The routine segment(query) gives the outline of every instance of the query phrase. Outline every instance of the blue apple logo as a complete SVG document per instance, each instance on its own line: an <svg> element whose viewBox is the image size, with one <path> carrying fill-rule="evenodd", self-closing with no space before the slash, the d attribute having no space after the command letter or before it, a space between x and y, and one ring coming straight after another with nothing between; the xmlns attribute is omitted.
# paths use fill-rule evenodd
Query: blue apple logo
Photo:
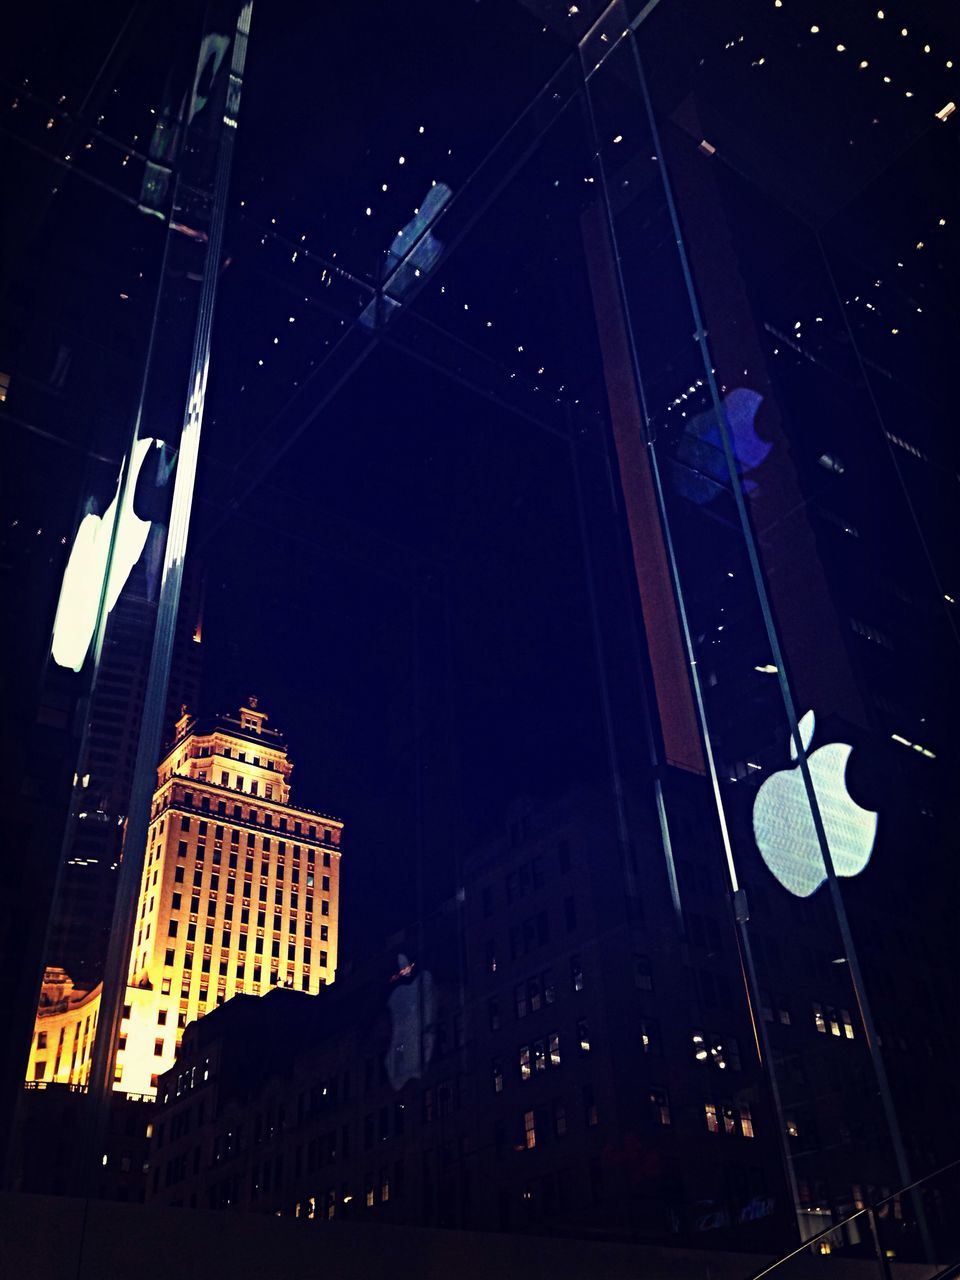
<svg viewBox="0 0 960 1280"><path fill-rule="evenodd" d="M399 307L418 281L427 278L438 264L443 248L442 242L430 230L452 196L452 190L441 181L430 188L416 214L396 235L387 253L381 296L368 304L358 319L364 327L372 329L389 320L394 310Z"/></svg>
<svg viewBox="0 0 960 1280"><path fill-rule="evenodd" d="M674 486L681 496L701 506L714 500L722 490L729 488L730 480L716 416L712 408L694 416L686 425L674 448L671 469ZM755 420L764 396L752 389L740 387L728 392L722 402L729 429L732 448L744 491L749 494L757 490L756 482L748 477L762 464L773 445L759 436L755 428Z"/></svg>
<svg viewBox="0 0 960 1280"><path fill-rule="evenodd" d="M757 846L768 868L785 889L799 897L810 897L827 877L799 766L772 774L758 790L753 807L753 827ZM809 753L815 726L814 712L810 710L799 722L800 734L836 874L851 877L862 872L871 857L877 828L877 814L861 807L850 797L846 784L846 769L852 746L834 742ZM790 759L797 760L796 746L791 739Z"/></svg>

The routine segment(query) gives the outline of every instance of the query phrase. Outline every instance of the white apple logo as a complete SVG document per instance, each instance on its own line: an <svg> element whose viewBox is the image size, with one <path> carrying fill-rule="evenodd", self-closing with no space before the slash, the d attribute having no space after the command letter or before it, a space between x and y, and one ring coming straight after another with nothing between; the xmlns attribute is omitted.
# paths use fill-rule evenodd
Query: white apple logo
<svg viewBox="0 0 960 1280"><path fill-rule="evenodd" d="M410 980L417 964L408 962L406 955L400 954L398 958L399 971L391 979L395 986L387 1002L392 1024L391 1041L384 1058L384 1065L392 1087L396 1091L413 1078L419 1078L432 1056L434 1045L434 987L431 973L424 970Z"/></svg>
<svg viewBox="0 0 960 1280"><path fill-rule="evenodd" d="M798 897L810 897L827 877L799 766L770 775L758 790L752 811L755 840L765 863L783 887ZM799 730L836 875L855 876L865 868L871 856L876 833L877 814L861 807L850 797L846 785L846 766L853 747L834 742L808 754L816 723L812 709L799 721ZM797 760L796 744L791 740L790 759Z"/></svg>
<svg viewBox="0 0 960 1280"><path fill-rule="evenodd" d="M78 672L84 663L96 625L96 619L115 523L117 527L110 578L106 593L106 612L112 611L133 568L142 554L152 521L141 519L134 510L134 495L141 470L152 446L162 447L162 442L143 437L135 442L130 479L118 523L117 516L124 461L113 499L102 516L89 511L80 522L64 573L52 637L52 656L58 665Z"/></svg>

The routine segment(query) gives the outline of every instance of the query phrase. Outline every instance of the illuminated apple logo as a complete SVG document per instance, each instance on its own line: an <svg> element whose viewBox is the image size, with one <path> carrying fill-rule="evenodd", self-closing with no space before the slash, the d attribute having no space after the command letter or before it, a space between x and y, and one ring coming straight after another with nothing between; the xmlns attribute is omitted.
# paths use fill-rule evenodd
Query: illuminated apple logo
<svg viewBox="0 0 960 1280"><path fill-rule="evenodd" d="M767 866L783 887L798 897L810 897L827 877L799 765L769 776L757 792L753 810L753 825L756 843ZM850 796L846 786L846 766L853 747L835 742L809 753L816 723L812 709L799 721L799 730L834 867L838 876L855 876L865 868L872 854L878 815L859 806ZM790 758L797 761L796 744L791 739Z"/></svg>
<svg viewBox="0 0 960 1280"><path fill-rule="evenodd" d="M122 467L113 499L102 516L88 511L80 522L64 573L52 637L52 656L59 666L80 671L86 657L95 628L100 598L116 523L112 565L105 603L107 612L112 611L133 568L142 554L152 522L141 519L134 510L134 497L140 472L152 447L162 448L162 442L142 437L135 442L130 480L126 488L124 504L118 520L117 515L123 471Z"/></svg>
<svg viewBox="0 0 960 1280"><path fill-rule="evenodd" d="M391 1041L384 1058L385 1068L393 1090L398 1090L411 1079L419 1078L432 1056L434 1045L434 991L432 975L429 971L416 972L416 962L408 962L406 955L400 954L398 958L398 971L391 979L393 989L387 1002L392 1028Z"/></svg>

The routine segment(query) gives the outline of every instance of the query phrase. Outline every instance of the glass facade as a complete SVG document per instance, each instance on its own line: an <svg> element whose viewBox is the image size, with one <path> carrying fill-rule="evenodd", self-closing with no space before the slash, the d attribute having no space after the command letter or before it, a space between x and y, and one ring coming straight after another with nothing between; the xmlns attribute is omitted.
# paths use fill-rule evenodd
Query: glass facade
<svg viewBox="0 0 960 1280"><path fill-rule="evenodd" d="M13 898L24 905L7 950L12 1016L5 1102L48 1151L60 1106L103 1113L74 1170L59 1176L11 1142L14 1186L258 1212L781 1253L864 1211L810 1248L859 1256L881 1242L898 1259L949 1257L956 1170L901 1194L957 1158L953 846L957 570L949 280L960 210L948 173L956 145L950 29L934 12L901 17L858 4L833 15L799 3L564 5L496 2L300 23L271 10L215 5L192 30L128 20L90 89L84 78L111 23L103 16L68 59L68 42L9 97L6 134L26 213L12 222L2 404L17 468L4 535L8 596L17 600L6 794ZM123 1147L118 1057L146 1003L165 1055L150 1084L148 1145ZM210 853L158 825L168 803L221 827ZM263 711L283 733L282 785L247 744ZM209 730L213 762L190 755L188 721L244 702L239 719ZM149 918L186 972L146 961ZM161 846L170 847L170 894L152 893ZM224 931L230 998L213 996ZM26 53L14 42L4 76L20 85Z"/></svg>

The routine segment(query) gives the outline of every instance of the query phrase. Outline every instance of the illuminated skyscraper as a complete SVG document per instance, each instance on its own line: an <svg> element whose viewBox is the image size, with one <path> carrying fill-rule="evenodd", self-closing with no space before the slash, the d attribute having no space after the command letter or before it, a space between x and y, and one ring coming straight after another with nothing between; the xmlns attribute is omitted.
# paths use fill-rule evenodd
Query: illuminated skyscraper
<svg viewBox="0 0 960 1280"><path fill-rule="evenodd" d="M127 1093L152 1095L158 1074L172 1065L185 1025L239 993L262 994L278 984L313 993L336 976L341 820L289 805L291 763L281 733L266 726L267 716L252 697L236 718L223 715L203 724L184 712L177 723L175 740L159 764L123 1018L115 1059L114 1086ZM85 1084L99 1003L99 987L82 996L66 987L62 972L50 972L31 1050L29 1081Z"/></svg>

